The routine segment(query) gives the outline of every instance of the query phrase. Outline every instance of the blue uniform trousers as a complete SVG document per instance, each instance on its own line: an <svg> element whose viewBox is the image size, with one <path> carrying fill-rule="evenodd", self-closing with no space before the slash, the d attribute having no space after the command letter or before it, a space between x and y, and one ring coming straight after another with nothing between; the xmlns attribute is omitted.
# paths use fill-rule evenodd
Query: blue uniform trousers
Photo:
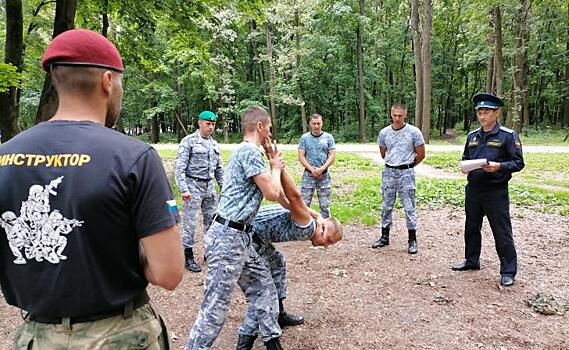
<svg viewBox="0 0 569 350"><path fill-rule="evenodd" d="M484 216L487 217L492 230L496 246L496 250L500 260L500 275L506 275L515 276L517 272L517 256L513 238L511 220L509 210L509 196L507 187L498 189L484 190L467 185L466 190L465 209L466 213L465 232L465 259L471 264L478 266L481 249L481 228Z"/></svg>

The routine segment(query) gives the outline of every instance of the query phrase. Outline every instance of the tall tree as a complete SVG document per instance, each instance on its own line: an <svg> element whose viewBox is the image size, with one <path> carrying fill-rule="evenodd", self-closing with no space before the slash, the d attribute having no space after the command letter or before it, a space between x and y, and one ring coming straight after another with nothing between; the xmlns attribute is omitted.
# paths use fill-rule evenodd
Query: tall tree
<svg viewBox="0 0 569 350"><path fill-rule="evenodd" d="M423 72L423 98L422 119L421 130L426 143L429 143L431 112L432 78L431 45L432 10L432 4L431 0L423 0L424 18L422 32L422 58L423 64L422 68Z"/></svg>
<svg viewBox="0 0 569 350"><path fill-rule="evenodd" d="M423 64L422 53L421 34L419 26L419 0L411 0L411 17L410 21L412 33L412 38L414 54L415 82L415 126L421 129L422 125L423 117Z"/></svg>
<svg viewBox="0 0 569 350"><path fill-rule="evenodd" d="M301 120L302 128L302 132L305 133L307 132L307 121L305 105L303 90L301 70L301 60L300 53L301 47L300 42L301 38L300 29L300 19L299 10L298 6L295 6L294 14L295 30L295 44L296 48L295 57L297 73L297 88L300 101Z"/></svg>
<svg viewBox="0 0 569 350"><path fill-rule="evenodd" d="M271 117L273 128L273 138L278 141L279 134L276 114L275 95L276 95L275 90L275 74L273 54L273 47L272 28L269 17L268 15L265 24L265 35L266 43L267 57L269 72L269 104Z"/></svg>
<svg viewBox="0 0 569 350"><path fill-rule="evenodd" d="M511 110L513 113L511 117L511 122L514 129L520 134L522 126L529 127L529 116L527 90L527 42L529 33L527 20L531 4L531 0L522 0L520 4L518 15L515 21L515 53L512 61L513 69L513 77L512 106Z"/></svg>
<svg viewBox="0 0 569 350"><path fill-rule="evenodd" d="M77 0L57 0L54 22L53 33L52 37L54 38L63 32L74 28L74 22L77 5ZM50 74L46 74L41 95L39 104L36 115L36 123L37 123L47 120L53 116L57 110L58 102L57 95L52 86Z"/></svg>
<svg viewBox="0 0 569 350"><path fill-rule="evenodd" d="M22 73L23 57L23 17L22 4L21 0L6 0L6 33L5 56L5 63L15 67L17 73ZM5 142L17 134L19 131L18 121L19 117L19 110L20 90L19 86L9 86L8 91L0 93L0 124L1 142Z"/></svg>
<svg viewBox="0 0 569 350"><path fill-rule="evenodd" d="M367 143L366 128L365 101L365 93L364 70L363 66L364 62L363 44L364 36L363 32L365 11L365 0L359 0L359 14L357 30L357 66L358 88L359 97L358 95L359 117L359 130L360 142Z"/></svg>

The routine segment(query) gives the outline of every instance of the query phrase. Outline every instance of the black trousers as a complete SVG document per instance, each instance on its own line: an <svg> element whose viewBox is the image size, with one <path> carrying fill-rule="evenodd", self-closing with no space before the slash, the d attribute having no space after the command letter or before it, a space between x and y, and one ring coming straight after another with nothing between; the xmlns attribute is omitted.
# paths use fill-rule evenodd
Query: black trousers
<svg viewBox="0 0 569 350"><path fill-rule="evenodd" d="M466 188L465 209L466 213L465 232L465 258L468 263L478 265L481 249L481 229L484 215L487 217L494 237L497 253L500 260L500 275L506 275L515 276L517 272L517 257L512 232L511 220L509 210L509 199L508 188L497 189L493 190L480 190L467 185Z"/></svg>

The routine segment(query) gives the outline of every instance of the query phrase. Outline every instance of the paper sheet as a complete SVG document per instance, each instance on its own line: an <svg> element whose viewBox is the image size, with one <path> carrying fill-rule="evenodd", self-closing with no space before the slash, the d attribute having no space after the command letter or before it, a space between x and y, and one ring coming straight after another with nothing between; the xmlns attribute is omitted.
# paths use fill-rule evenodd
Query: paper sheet
<svg viewBox="0 0 569 350"><path fill-rule="evenodd" d="M468 160L460 161L460 165L463 171L468 172L477 169L481 168L484 165L488 164L488 160L486 159L475 159L471 160Z"/></svg>

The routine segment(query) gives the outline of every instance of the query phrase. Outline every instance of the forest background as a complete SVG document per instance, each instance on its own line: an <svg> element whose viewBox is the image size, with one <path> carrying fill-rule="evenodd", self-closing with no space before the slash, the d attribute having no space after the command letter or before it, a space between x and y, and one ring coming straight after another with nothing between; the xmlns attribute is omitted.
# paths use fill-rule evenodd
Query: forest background
<svg viewBox="0 0 569 350"><path fill-rule="evenodd" d="M503 124L524 133L554 129L564 136L569 122L569 3L563 0L520 1L458 0L352 0L335 1L297 0L270 1L256 0L174 0L152 1L110 0L3 0L1 4L0 47L4 64L0 63L0 130L3 143L20 131L50 117L56 109L57 97L39 63L43 51L53 36L73 27L93 29L110 38L120 49L125 63L123 112L116 129L131 135L145 135L150 142L175 142L193 129L196 116L202 109L211 109L222 117L219 127L226 143L238 138L240 113L251 104L266 105L274 120L274 134L280 142L296 142L296 137L307 130L307 119L313 112L324 115L325 127L341 142L373 142L379 130L389 123L389 108L392 103L403 102L409 106L409 121L421 129L427 142L431 136L445 135L452 129L467 131L474 127L475 117L470 99L476 92L487 91L503 97L506 103L501 120Z"/></svg>

